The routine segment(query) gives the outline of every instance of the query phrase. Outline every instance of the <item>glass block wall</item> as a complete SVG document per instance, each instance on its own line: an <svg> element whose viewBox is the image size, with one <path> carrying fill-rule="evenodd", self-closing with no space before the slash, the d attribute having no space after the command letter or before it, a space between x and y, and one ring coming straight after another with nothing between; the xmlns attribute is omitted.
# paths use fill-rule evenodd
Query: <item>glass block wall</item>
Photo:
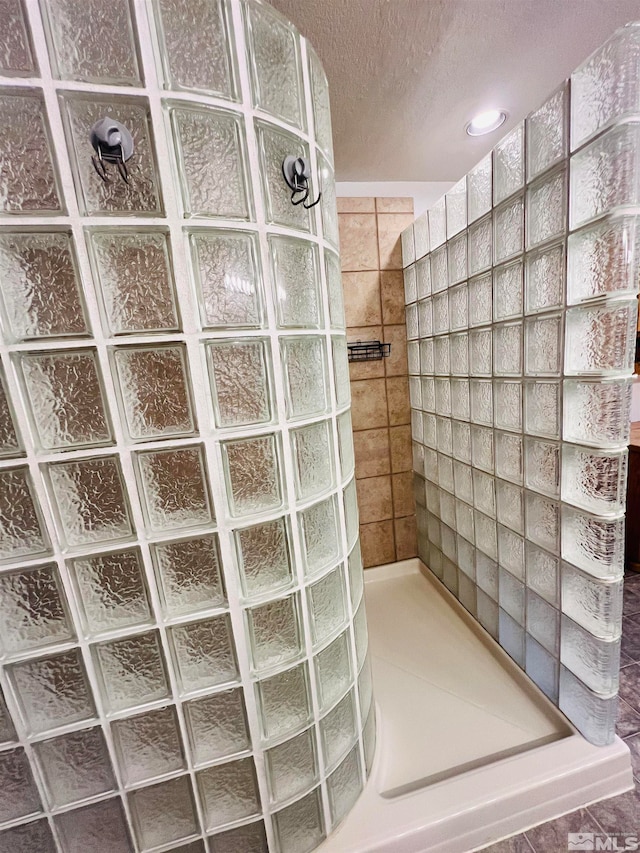
<svg viewBox="0 0 640 853"><path fill-rule="evenodd" d="M619 31L432 208L403 233L415 487L420 558L593 744L607 744L614 738L620 650L625 496L630 400L637 316L640 182L640 80L636 72L640 50L640 25Z"/></svg>
<svg viewBox="0 0 640 853"><path fill-rule="evenodd" d="M360 553L327 83L316 54L289 24L259 0L147 1L6 0L2 5L0 215L0 356L0 853L114 853L179 850L187 853L301 852L313 849L347 813L361 789L372 756L374 728ZM105 115L126 125L135 143L126 183L112 162L103 183L92 163L91 127ZM311 199L323 197L314 209L293 206L280 169L285 155L306 156L311 164Z"/></svg>

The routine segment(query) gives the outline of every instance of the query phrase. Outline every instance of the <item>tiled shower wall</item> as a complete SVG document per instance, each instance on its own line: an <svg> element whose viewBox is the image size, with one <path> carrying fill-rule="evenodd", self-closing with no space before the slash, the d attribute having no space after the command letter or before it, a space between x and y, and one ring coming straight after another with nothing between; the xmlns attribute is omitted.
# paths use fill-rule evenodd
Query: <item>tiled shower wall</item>
<svg viewBox="0 0 640 853"><path fill-rule="evenodd" d="M633 368L637 308L640 195L640 113L640 26L630 26L617 33L444 197L403 233L412 427L419 552L423 561L591 742L605 745L614 737L620 649L625 495L631 376Z"/></svg>
<svg viewBox="0 0 640 853"><path fill-rule="evenodd" d="M412 489L411 436L403 279L400 234L412 222L413 200L409 198L356 198L340 197L338 203L342 274L348 341L380 340L391 344L391 357L381 360L350 364L356 479L360 517L360 538L365 568L417 556L415 506Z"/></svg>
<svg viewBox="0 0 640 853"><path fill-rule="evenodd" d="M259 0L101 2L68 0L4 0L1 34L0 356L0 853L119 853L178 850L199 853L311 850L345 816L361 789L373 748L374 725L362 581L328 96L324 72L311 48L286 21ZM104 184L91 163L90 127L106 115L132 131L135 147L126 183L112 163ZM311 210L293 205L280 168L288 154L310 158L312 200L322 190L322 202Z"/></svg>

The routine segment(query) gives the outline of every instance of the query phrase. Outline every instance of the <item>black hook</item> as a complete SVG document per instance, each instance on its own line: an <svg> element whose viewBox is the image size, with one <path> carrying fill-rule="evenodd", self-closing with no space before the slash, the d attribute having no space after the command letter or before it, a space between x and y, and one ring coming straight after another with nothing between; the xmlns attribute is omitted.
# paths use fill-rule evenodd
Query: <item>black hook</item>
<svg viewBox="0 0 640 853"><path fill-rule="evenodd" d="M106 162L115 164L121 177L125 183L129 183L129 174L126 164L133 154L134 146L133 137L127 128L118 121L105 117L94 124L90 133L90 141L97 155L92 155L92 164L97 174L106 184L109 180Z"/></svg>
<svg viewBox="0 0 640 853"><path fill-rule="evenodd" d="M288 187L292 190L291 197L291 203L295 206L302 204L305 209L310 209L319 203L323 193L319 192L317 199L309 204L306 203L309 197L310 188L309 184L310 172L310 167L304 157L295 157L290 155L284 158L282 165L282 171L284 179ZM300 194L302 197L296 200L296 196Z"/></svg>

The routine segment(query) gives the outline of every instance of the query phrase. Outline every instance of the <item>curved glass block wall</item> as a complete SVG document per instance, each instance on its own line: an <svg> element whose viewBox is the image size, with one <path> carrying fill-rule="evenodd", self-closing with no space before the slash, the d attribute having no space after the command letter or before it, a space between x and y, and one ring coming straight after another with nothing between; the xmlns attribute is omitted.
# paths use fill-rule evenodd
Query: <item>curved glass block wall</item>
<svg viewBox="0 0 640 853"><path fill-rule="evenodd" d="M327 82L313 49L271 7L256 0L74 2L70 0L7 0L2 31L0 301L2 329L0 388L0 734L0 853L85 853L164 850L217 853L311 851L345 815L361 791L372 755L374 728L358 528ZM133 135L134 153L124 169L112 160L92 161L91 127L104 116L121 123ZM281 172L287 154L309 158L313 209L293 205Z"/></svg>
<svg viewBox="0 0 640 853"><path fill-rule="evenodd" d="M640 82L635 72L640 44L640 25L629 25L616 34L432 208L403 233L415 485L420 558L592 743L607 744L614 738L620 654L627 450L639 280L640 164Z"/></svg>

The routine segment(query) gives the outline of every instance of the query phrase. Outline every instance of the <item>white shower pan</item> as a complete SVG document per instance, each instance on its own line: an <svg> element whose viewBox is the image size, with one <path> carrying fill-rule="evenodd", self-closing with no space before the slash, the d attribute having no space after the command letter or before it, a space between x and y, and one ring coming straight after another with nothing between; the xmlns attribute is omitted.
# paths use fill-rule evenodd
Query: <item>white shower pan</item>
<svg viewBox="0 0 640 853"><path fill-rule="evenodd" d="M377 713L377 747L372 773L362 796L338 830L318 849L325 853L467 853L598 800L624 792L634 787L628 747L618 738L608 747L591 746L570 724L448 591L415 559L366 571L366 599Z"/></svg>

